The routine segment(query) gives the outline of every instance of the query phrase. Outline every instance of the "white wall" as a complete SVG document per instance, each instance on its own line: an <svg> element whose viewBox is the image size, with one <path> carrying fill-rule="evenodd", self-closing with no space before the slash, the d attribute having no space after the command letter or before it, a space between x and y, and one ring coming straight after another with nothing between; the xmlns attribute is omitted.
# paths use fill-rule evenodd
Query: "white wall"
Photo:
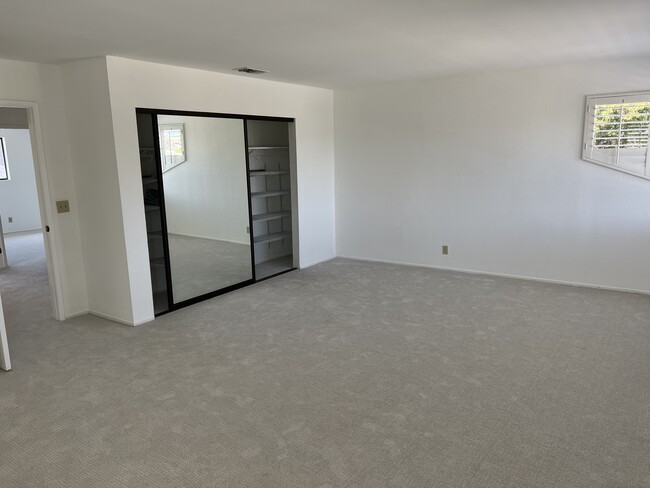
<svg viewBox="0 0 650 488"><path fill-rule="evenodd" d="M186 161L163 174L166 216L168 232L177 234L246 244L250 244L250 237L246 230L249 223L245 144L242 120L218 118L175 116L159 116L159 124L184 124Z"/></svg>
<svg viewBox="0 0 650 488"><path fill-rule="evenodd" d="M70 140L71 155L78 206L88 299L88 309L91 313L129 324L133 322L131 299L129 286L121 202L116 163L106 64L105 58L94 58L64 65L63 74Z"/></svg>
<svg viewBox="0 0 650 488"><path fill-rule="evenodd" d="M366 86L335 92L336 189L337 250L338 255L504 274L650 292L650 262L646 258L650 243L650 182L580 160L586 95L631 90L647 90L650 77L650 58L588 63L420 82ZM449 245L450 256L441 255L441 245Z"/></svg>
<svg viewBox="0 0 650 488"><path fill-rule="evenodd" d="M267 81L246 77L130 60L108 56L107 63L118 174L129 275L129 287L132 298L134 324L153 319L150 277L137 137L135 107L290 117L296 119L296 136L298 196L300 235L300 266L305 267L335 256L334 222L333 93L329 90Z"/></svg>
<svg viewBox="0 0 650 488"><path fill-rule="evenodd" d="M0 215L2 219L2 226L5 234L13 232L41 229L40 213L29 129L0 129L0 138L4 138L9 174L9 180L0 180ZM7 221L12 217L12 222Z"/></svg>
<svg viewBox="0 0 650 488"><path fill-rule="evenodd" d="M6 60L0 60L0 100L5 100L9 106L12 102L34 102L38 104L39 121L44 153L44 162L49 180L50 204L54 205L56 200L70 200L71 213L52 215L50 221L44 223L49 225L58 244L56 257L61 265L61 284L64 316L69 316L84 312L87 308L85 281L77 216L77 208L70 161L69 145L60 68L55 66Z"/></svg>

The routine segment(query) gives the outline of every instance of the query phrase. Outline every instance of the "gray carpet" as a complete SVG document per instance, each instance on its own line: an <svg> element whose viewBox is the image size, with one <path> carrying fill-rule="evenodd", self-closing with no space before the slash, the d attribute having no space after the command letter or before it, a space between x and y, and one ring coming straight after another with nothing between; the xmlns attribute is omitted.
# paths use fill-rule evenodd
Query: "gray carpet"
<svg viewBox="0 0 650 488"><path fill-rule="evenodd" d="M276 274L281 273L293 268L293 255L288 255L262 262L256 265L256 279L260 280Z"/></svg>
<svg viewBox="0 0 650 488"><path fill-rule="evenodd" d="M89 316L58 323L47 318L48 299L41 262L21 265L24 274L0 273L0 285L7 308L14 372L0 374L0 484L4 487L262 487L371 488L395 487L488 488L529 487L650 488L650 297L398 266L335 260L301 271L296 271L165 316L148 325L132 329Z"/></svg>

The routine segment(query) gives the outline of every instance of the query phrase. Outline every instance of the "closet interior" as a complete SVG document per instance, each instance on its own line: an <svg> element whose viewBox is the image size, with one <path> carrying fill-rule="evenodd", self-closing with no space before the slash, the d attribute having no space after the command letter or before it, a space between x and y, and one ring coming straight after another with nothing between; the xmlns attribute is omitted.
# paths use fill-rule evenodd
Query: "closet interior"
<svg viewBox="0 0 650 488"><path fill-rule="evenodd" d="M255 273L258 280L293 268L293 245L291 155L288 122L249 120L247 124L249 168L249 174L251 191L252 231L255 250Z"/></svg>

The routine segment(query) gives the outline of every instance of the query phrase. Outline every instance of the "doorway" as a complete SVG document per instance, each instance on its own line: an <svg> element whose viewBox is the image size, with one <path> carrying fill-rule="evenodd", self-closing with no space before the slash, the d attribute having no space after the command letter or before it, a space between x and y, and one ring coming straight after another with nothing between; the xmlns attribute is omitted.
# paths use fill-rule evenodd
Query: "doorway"
<svg viewBox="0 0 650 488"><path fill-rule="evenodd" d="M12 316L51 317L62 320L63 307L59 306L60 295L52 277L58 275L53 268L50 236L44 232L50 229L44 222L47 201L43 196L43 189L47 187L38 127L38 110L36 104L29 102L0 102L0 226L2 253L3 258L0 262L0 287L7 317L7 325L11 326Z"/></svg>

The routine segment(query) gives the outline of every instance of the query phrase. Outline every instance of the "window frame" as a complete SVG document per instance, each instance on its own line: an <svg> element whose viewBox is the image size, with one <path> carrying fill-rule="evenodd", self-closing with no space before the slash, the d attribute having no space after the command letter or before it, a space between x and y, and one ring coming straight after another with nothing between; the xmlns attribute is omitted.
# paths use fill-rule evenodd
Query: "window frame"
<svg viewBox="0 0 650 488"><path fill-rule="evenodd" d="M606 104L644 102L650 102L650 91L638 91L636 92L621 92L586 96L585 101L585 112L582 151L582 159L585 161L641 178L650 180L650 128L649 133L648 141L646 145L645 164L645 174L644 174L627 169L616 164L612 164L590 157L588 151L593 139L593 128L595 116L594 107L600 104Z"/></svg>
<svg viewBox="0 0 650 488"><path fill-rule="evenodd" d="M162 172L164 173L187 161L185 141L185 131L183 123L169 123L165 124L158 124L159 132L162 168ZM174 132L180 132L176 137L180 147L179 154L175 155L172 153L171 141L167 134ZM168 148L168 141L170 145Z"/></svg>
<svg viewBox="0 0 650 488"><path fill-rule="evenodd" d="M5 177L0 177L0 181L9 181L10 177L9 166L7 158L6 146L5 137L0 137L0 149L2 157L4 164Z"/></svg>

